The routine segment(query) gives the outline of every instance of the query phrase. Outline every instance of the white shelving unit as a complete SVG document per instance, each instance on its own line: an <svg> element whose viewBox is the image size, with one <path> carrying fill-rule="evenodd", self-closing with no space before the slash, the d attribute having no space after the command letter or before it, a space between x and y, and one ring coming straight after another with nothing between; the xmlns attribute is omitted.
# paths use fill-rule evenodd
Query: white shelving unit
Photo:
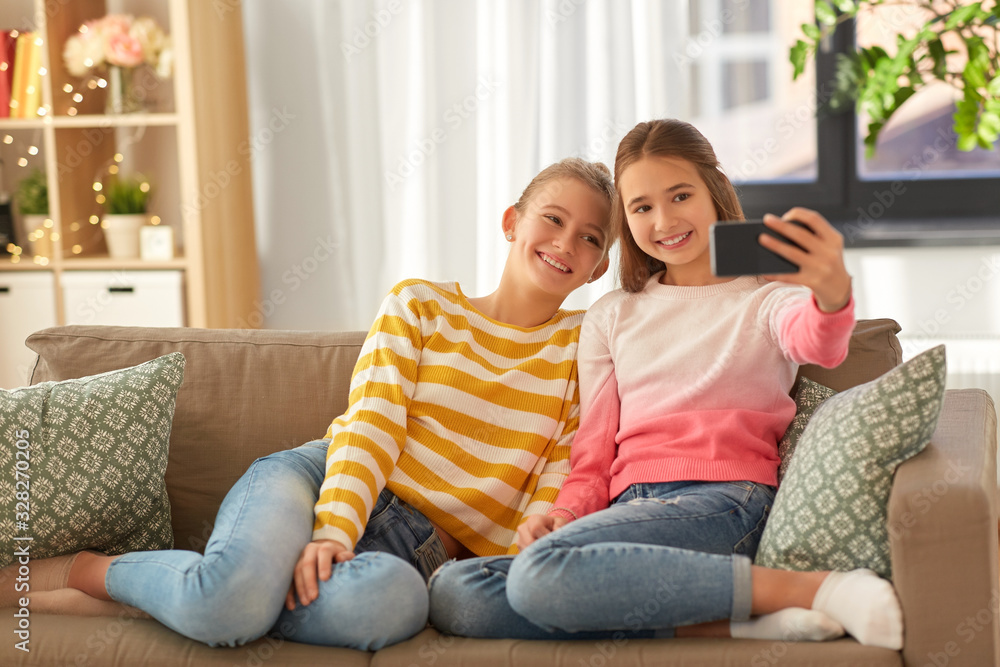
<svg viewBox="0 0 1000 667"><path fill-rule="evenodd" d="M215 3L192 0L81 0L57 3L46 0L5 0L0 7L0 29L30 30L42 39L42 115L31 119L0 118L0 155L4 188L13 194L18 182L37 167L48 176L51 256L35 258L25 251L16 259L0 254L0 318L17 317L36 328L76 321L67 301L67 286L80 284L81 272L99 271L151 278L158 274L179 293L182 325L197 327L247 327L259 287L253 220L249 155L239 149L249 137L240 2L228 0L220 13ZM112 13L153 17L172 38L175 58L173 77L162 81L145 80L149 96L146 113L105 115L105 91L65 72L62 57L64 43L84 22ZM154 188L149 212L174 229L175 259L164 261L110 259L99 222L102 211L95 197L94 182L106 177L113 163L125 174L138 171L148 177ZM25 377L6 360L22 354L24 332L9 325L0 329L0 387L23 385ZM29 282L36 291L39 283L50 285L54 310L15 297L26 290L17 279L27 272L42 272L48 279ZM130 324L127 307L104 324ZM225 170L228 182L222 187L212 178ZM31 311L16 314L11 308Z"/></svg>

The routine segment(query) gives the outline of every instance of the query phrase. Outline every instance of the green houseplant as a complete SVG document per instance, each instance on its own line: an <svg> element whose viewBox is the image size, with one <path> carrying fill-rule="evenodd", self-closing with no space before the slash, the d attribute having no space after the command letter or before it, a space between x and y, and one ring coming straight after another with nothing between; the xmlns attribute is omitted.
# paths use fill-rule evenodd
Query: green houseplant
<svg viewBox="0 0 1000 667"><path fill-rule="evenodd" d="M107 213L111 215L130 215L147 213L147 208L151 191L151 187L147 179L137 174L126 178L114 178L110 180L105 193Z"/></svg>
<svg viewBox="0 0 1000 667"><path fill-rule="evenodd" d="M26 177L19 182L15 196L15 200L21 215L40 215L45 216L49 215L47 181L44 172L40 169L35 169Z"/></svg>
<svg viewBox="0 0 1000 667"><path fill-rule="evenodd" d="M108 183L104 191L106 215L101 219L110 257L118 259L138 258L140 254L140 230L148 221L147 209L151 192L151 187L147 179L140 174L127 177L113 177Z"/></svg>
<svg viewBox="0 0 1000 667"><path fill-rule="evenodd" d="M912 36L897 35L895 55L878 46L859 47L851 54L838 56L832 98L827 105L832 112L853 104L858 112L867 113L869 120L865 142L867 156L874 154L879 133L892 116L909 98L934 81L941 81L955 88L961 95L953 115L959 150L970 151L978 146L990 151L1000 136L1000 57L997 52L1000 36L1000 0L973 2L953 0L815 0L816 24L802 24L803 37L789 49L796 79L804 70L807 62L823 42L848 20L883 6L904 6L925 11L927 19ZM959 47L949 49L948 43Z"/></svg>
<svg viewBox="0 0 1000 667"><path fill-rule="evenodd" d="M53 224L49 218L49 206L46 174L40 169L34 169L30 174L19 182L14 196L18 212L21 217L21 229L20 242L29 255L37 257L50 257L52 252L51 228Z"/></svg>

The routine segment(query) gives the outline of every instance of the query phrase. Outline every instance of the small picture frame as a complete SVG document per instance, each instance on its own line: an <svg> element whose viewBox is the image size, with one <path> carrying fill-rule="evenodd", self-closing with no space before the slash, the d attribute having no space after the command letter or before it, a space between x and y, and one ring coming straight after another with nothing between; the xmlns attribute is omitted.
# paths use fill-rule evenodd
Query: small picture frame
<svg viewBox="0 0 1000 667"><path fill-rule="evenodd" d="M174 258L174 250L173 229L168 225L145 225L140 230L140 258L145 261L166 261Z"/></svg>

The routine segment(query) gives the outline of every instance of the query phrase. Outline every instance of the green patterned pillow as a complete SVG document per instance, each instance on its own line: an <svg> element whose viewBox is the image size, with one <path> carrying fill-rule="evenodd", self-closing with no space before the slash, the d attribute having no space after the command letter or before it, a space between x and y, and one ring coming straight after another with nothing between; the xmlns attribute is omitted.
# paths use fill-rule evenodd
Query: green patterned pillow
<svg viewBox="0 0 1000 667"><path fill-rule="evenodd" d="M169 504L164 479L176 394L183 378L184 356L176 352L134 367L62 382L51 382L0 392L0 568L13 561L15 549L28 547L32 559L50 557L92 548L111 555L132 551L170 548L173 542Z"/></svg>
<svg viewBox="0 0 1000 667"><path fill-rule="evenodd" d="M899 464L923 450L933 433L941 410L945 384L945 347L940 345L908 361L871 382L846 390L826 400L816 411L802 435L794 457L778 493L754 562L761 566L800 571L870 569L889 579L891 572L886 516L894 471Z"/></svg>
<svg viewBox="0 0 1000 667"><path fill-rule="evenodd" d="M799 382L794 398L796 405L796 414L779 443L778 450L780 461L778 472L778 479L779 485L786 474L793 455L804 430L815 411L824 401L837 393L836 391L802 376Z"/></svg>

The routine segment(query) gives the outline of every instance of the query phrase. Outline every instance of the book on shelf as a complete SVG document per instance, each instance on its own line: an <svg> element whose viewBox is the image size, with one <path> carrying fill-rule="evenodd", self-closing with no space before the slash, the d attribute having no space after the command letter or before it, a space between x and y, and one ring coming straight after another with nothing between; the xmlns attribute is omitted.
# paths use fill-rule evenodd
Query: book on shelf
<svg viewBox="0 0 1000 667"><path fill-rule="evenodd" d="M25 101L21 116L23 118L36 118L38 110L41 104L41 77L40 73L42 53L40 41L35 33L29 33L30 35L26 49L28 56L28 60L25 87Z"/></svg>
<svg viewBox="0 0 1000 667"><path fill-rule="evenodd" d="M3 30L0 34L0 117L10 117L10 106L11 92L14 69L15 52L17 31Z"/></svg>
<svg viewBox="0 0 1000 667"><path fill-rule="evenodd" d="M13 62L13 70L9 106L9 116L12 118L20 118L20 103L22 92L24 75L25 51L26 41L21 38L24 33L20 33L15 40L15 56Z"/></svg>
<svg viewBox="0 0 1000 667"><path fill-rule="evenodd" d="M37 43L35 33L21 31L17 36L15 49L13 73L11 83L9 107L9 115L13 118L35 118L40 104L41 94L41 77L39 71L41 64L41 45Z"/></svg>

